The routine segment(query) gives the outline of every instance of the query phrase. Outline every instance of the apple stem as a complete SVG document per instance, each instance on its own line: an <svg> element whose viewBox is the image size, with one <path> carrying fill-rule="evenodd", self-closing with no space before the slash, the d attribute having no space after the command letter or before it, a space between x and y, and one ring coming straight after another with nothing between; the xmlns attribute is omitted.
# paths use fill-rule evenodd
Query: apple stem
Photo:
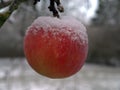
<svg viewBox="0 0 120 90"><path fill-rule="evenodd" d="M62 5L61 4L60 0L50 0L50 6L48 7L51 12L53 12L53 16L56 17L60 18L59 13L60 12L64 12L64 9ZM56 10L55 4L56 2L57 8ZM57 11L57 9L58 9L58 10ZM59 11L59 12L58 13L58 11Z"/></svg>
<svg viewBox="0 0 120 90"><path fill-rule="evenodd" d="M34 5L38 3L36 2L40 2L40 0L34 0L34 4L33 2Z"/></svg>

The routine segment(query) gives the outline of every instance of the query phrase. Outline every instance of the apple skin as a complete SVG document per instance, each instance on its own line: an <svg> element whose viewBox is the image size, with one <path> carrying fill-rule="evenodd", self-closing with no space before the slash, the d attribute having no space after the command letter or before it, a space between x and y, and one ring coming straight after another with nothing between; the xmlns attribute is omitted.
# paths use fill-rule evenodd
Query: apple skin
<svg viewBox="0 0 120 90"><path fill-rule="evenodd" d="M24 38L24 52L28 62L33 69L40 74L46 76L50 78L65 78L71 76L79 71L83 65L86 59L88 51L88 40L85 28L83 25L76 20L74 23L78 24L79 29L83 29L85 30L80 30L76 32L75 24L70 24L69 21L70 23L69 19L65 20L63 19L60 20L56 18L52 17L39 17L38 19L34 21L32 25L28 28L27 32ZM44 25L45 23L46 25L46 26ZM82 38L83 37L85 38Z"/></svg>

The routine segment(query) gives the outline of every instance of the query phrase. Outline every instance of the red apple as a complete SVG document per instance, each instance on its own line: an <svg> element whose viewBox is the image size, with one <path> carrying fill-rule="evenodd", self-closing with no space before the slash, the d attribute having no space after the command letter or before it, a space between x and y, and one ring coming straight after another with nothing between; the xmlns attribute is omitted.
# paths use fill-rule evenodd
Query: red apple
<svg viewBox="0 0 120 90"><path fill-rule="evenodd" d="M33 69L40 74L51 78L63 78L68 77L74 74L80 70L84 63L87 56L88 48L88 39L85 27L78 21L73 18L64 17L60 19L53 17L40 17L36 19L28 29L25 36L24 41L24 52L28 62Z"/></svg>

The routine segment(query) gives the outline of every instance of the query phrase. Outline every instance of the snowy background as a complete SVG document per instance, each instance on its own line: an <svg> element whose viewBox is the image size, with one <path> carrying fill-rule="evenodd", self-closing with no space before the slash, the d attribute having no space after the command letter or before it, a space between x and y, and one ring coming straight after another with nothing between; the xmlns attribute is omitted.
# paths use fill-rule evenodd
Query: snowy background
<svg viewBox="0 0 120 90"><path fill-rule="evenodd" d="M42 76L38 74L34 71L31 68L26 61L25 58L7 58L5 59L0 59L0 90L37 90L120 90L120 68L115 68L103 66L91 64L85 64L81 70L76 74L68 78L64 79L52 79Z"/></svg>

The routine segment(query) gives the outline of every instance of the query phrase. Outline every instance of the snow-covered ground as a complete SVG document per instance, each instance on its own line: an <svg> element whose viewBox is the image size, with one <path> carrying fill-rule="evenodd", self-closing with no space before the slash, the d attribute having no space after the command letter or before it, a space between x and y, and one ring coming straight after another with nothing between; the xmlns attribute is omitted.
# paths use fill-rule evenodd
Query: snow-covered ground
<svg viewBox="0 0 120 90"><path fill-rule="evenodd" d="M31 68L27 63L25 59L23 58L13 58L9 59L9 58L7 59L0 59L0 90L120 90L120 68L116 68L103 66L89 64L85 64L81 71L80 71L75 75L69 78L58 80L60 79L50 79L43 76L39 75L34 71Z"/></svg>

